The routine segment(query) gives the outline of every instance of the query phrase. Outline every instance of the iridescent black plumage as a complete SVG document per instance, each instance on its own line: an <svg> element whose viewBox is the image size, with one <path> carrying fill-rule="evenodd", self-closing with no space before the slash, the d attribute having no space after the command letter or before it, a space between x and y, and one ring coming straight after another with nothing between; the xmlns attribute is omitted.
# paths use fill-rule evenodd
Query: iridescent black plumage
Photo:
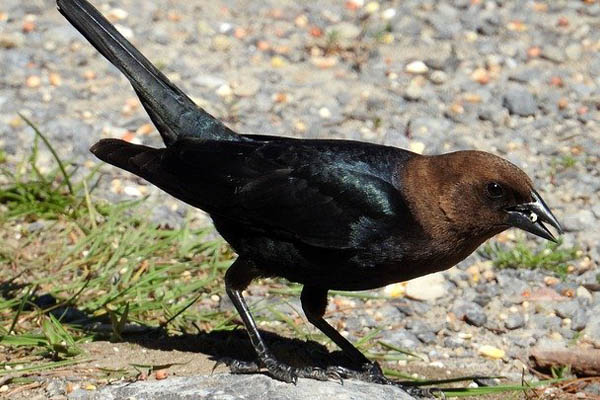
<svg viewBox="0 0 600 400"><path fill-rule="evenodd" d="M358 350L323 319L329 289L361 290L374 288L449 268L466 257L488 238L514 225L548 239L554 239L541 221L548 222L560 231L560 226L523 172L507 161L487 153L467 151L434 156L422 156L400 149L361 142L326 140L304 140L279 137L238 135L196 105L161 73L85 0L57 0L59 10L94 46L128 78L168 147L157 149L113 139L101 140L90 149L98 158L142 177L175 197L209 213L219 231L239 255L226 274L226 290L243 320L261 364L231 362L232 370L239 372L252 372L264 365L275 378L294 383L298 376L322 379L356 376L375 382L389 383L376 363L369 362ZM253 279L261 276L280 276L305 285L300 299L307 318L345 351L364 371L358 373L343 369L293 368L276 360L264 344L241 293Z"/></svg>

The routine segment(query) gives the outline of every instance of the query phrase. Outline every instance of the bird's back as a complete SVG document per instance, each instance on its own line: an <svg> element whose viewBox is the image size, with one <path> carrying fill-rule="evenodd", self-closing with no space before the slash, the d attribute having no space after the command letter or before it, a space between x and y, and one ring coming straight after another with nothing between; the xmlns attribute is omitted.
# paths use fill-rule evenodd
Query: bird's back
<svg viewBox="0 0 600 400"><path fill-rule="evenodd" d="M93 153L103 160L140 176L181 200L206 211L212 216L219 230L238 252L251 251L261 252L268 243L262 242L256 251L256 237L269 238L272 244L286 242L303 249L307 257L313 251L325 260L327 251L345 251L347 255L363 251L372 243L384 241L395 230L403 227L410 228L412 218L399 189L402 184L398 177L403 165L415 155L401 149L359 142L331 140L300 140L284 138L257 137L240 142L224 141L207 141L190 138L181 140L164 149L155 149L112 139L102 140L92 148Z"/></svg>

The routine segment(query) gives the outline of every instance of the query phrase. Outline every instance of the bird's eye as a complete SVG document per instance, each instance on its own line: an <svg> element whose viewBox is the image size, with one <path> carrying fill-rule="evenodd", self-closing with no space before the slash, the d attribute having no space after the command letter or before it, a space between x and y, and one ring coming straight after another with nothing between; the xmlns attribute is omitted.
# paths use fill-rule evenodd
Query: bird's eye
<svg viewBox="0 0 600 400"><path fill-rule="evenodd" d="M493 199L497 199L503 197L504 195L504 190L501 185L495 182L494 182L487 184L487 193L489 197Z"/></svg>

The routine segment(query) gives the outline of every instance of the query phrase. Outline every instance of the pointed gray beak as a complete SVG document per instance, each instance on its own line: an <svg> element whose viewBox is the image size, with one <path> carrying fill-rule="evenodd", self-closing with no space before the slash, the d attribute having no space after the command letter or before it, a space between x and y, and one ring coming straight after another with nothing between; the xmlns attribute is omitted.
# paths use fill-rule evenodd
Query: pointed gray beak
<svg viewBox="0 0 600 400"><path fill-rule="evenodd" d="M557 242L553 235L543 223L545 222L552 226L557 230L559 234L563 233L561 226L546 204L536 191L532 192L533 201L528 203L522 204L506 209L508 216L507 222L510 226L518 228L534 234L548 240Z"/></svg>

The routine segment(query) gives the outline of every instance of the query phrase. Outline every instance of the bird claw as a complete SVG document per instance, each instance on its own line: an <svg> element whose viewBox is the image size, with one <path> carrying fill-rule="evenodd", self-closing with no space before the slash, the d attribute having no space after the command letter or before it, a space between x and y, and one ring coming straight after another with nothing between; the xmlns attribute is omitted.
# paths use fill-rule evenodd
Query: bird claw
<svg viewBox="0 0 600 400"><path fill-rule="evenodd" d="M355 379L366 382L371 383L388 385L392 385L401 389L408 393L410 395L417 398L435 398L431 389L425 389L409 385L405 385L385 377L381 368L377 362L370 362L362 365L359 371L342 367L329 367L335 369L336 373L340 376L340 380L345 379ZM442 392L442 398L444 398Z"/></svg>
<svg viewBox="0 0 600 400"><path fill-rule="evenodd" d="M290 366L279 361L274 358L270 357L266 357L261 360L265 367L274 378L288 383L292 383L295 385L299 376L298 369Z"/></svg>
<svg viewBox="0 0 600 400"><path fill-rule="evenodd" d="M259 363L252 361L242 361L229 358L218 359L213 368L213 372L220 365L227 365L232 374L249 374L261 372L261 366L267 369L270 375L276 379L284 382L296 384L298 378L304 378L322 381L334 380L343 385L343 380L342 376L344 373L340 367L329 367L325 369L317 367L310 367L296 368L280 362L274 358L268 357L263 360Z"/></svg>
<svg viewBox="0 0 600 400"><path fill-rule="evenodd" d="M213 367L212 372L220 365L226 365L230 370L231 374L247 374L256 373L260 371L260 366L256 362L252 361L242 361L230 358L219 358Z"/></svg>
<svg viewBox="0 0 600 400"><path fill-rule="evenodd" d="M305 367L296 369L296 373L297 373L299 377L318 380L321 381L330 381L328 380L338 381L342 386L343 384L342 371L337 367L329 367L325 369L317 367Z"/></svg>
<svg viewBox="0 0 600 400"><path fill-rule="evenodd" d="M343 367L339 366L329 368L335 368L335 370L340 377L341 378L348 378L360 380L365 382L381 384L392 384L393 382L384 376L382 370L377 362L370 362L362 365L360 370L356 370Z"/></svg>

